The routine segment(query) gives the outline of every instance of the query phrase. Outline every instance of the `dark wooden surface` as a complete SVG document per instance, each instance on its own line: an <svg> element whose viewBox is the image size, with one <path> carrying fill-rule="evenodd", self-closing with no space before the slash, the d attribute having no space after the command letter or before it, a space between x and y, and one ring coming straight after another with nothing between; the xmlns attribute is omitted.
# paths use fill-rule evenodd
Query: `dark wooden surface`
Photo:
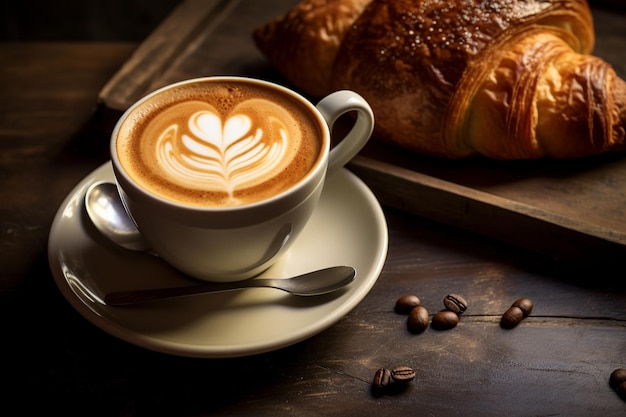
<svg viewBox="0 0 626 417"><path fill-rule="evenodd" d="M60 294L49 271L46 250L49 228L59 205L75 184L107 159L111 114L96 107L99 91L136 49L136 43L4 43L0 45L0 291L2 342L2 415L159 416L243 415L248 416L405 416L624 416L626 404L607 384L613 369L626 366L626 282L623 268L581 267L544 257L387 207L385 211L389 227L389 253L383 272L371 292L352 312L326 331L296 345L270 353L243 358L214 360L176 357L141 349L106 334L79 315ZM457 328L447 331L428 330L417 336L406 331L405 317L393 312L394 301L402 294L415 293L432 314L443 307L442 298L450 292L462 294L471 304ZM403 364L416 368L417 378L405 390L386 395L373 395L370 383L377 368ZM500 329L499 317L517 297L529 297L536 303L532 315L513 330Z"/></svg>

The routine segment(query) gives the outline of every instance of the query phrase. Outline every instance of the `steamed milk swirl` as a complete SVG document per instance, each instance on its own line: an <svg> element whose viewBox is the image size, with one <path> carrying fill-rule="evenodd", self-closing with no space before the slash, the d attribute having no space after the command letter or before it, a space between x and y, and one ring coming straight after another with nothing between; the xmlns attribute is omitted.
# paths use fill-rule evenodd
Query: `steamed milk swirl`
<svg viewBox="0 0 626 417"><path fill-rule="evenodd" d="M122 165L134 180L157 195L181 203L202 206L230 206L250 203L267 198L286 190L306 174L316 162L320 151L318 123L299 102L282 93L249 83L223 83L214 81L179 86L151 98L131 114L121 126L116 145Z"/></svg>

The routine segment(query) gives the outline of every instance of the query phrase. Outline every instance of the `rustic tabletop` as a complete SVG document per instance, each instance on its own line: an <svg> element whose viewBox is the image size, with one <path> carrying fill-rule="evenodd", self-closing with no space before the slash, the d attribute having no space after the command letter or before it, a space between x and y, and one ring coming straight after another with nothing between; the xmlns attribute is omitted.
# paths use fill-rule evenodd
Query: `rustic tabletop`
<svg viewBox="0 0 626 417"><path fill-rule="evenodd" d="M611 263L566 261L447 225L383 204L389 244L385 264L373 287L360 302L330 327L295 344L263 353L231 358L203 358L164 353L121 340L88 321L59 290L51 272L47 253L51 225L59 207L74 187L108 159L108 136L116 113L97 102L103 88L139 47L133 43L0 43L0 214L2 230L0 257L4 376L3 407L17 415L33 415L37 411L96 416L172 415L189 416L212 415L298 416L337 415L527 416L536 415L590 416L621 416L626 412L626 403L608 384L612 370L626 367L626 282L618 261ZM469 303L457 326L446 331L429 327L418 335L407 328L407 315L393 311L397 299L404 294L416 294L432 316L444 308L443 299L447 294L459 294ZM410 366L417 374L410 383L382 391L374 390L372 382L377 369ZM531 314L511 330L500 327L500 318L515 300L526 296L535 303Z"/></svg>

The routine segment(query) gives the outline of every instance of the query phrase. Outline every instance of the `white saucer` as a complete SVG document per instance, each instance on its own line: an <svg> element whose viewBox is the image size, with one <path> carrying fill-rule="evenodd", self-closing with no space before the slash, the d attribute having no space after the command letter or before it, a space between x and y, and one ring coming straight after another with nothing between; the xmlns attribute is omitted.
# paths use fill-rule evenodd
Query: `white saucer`
<svg viewBox="0 0 626 417"><path fill-rule="evenodd" d="M386 220L378 201L362 181L346 169L342 169L328 179L317 210L303 232L288 253L261 276L285 277L335 265L354 266L357 271L356 279L345 289L320 297L296 297L275 289L251 289L225 293L194 296L148 303L127 307L109 307L100 301L107 292L137 288L160 287L191 284L189 280L154 256L117 248L98 233L87 217L83 202L85 190L95 181L114 180L110 163L105 163L80 182L60 206L51 228L48 247L49 262L55 281L68 302L88 320L110 334L128 342L154 351L183 356L212 358L250 355L278 349L306 339L328 328L349 312L366 296L377 280L386 259L388 240Z"/></svg>

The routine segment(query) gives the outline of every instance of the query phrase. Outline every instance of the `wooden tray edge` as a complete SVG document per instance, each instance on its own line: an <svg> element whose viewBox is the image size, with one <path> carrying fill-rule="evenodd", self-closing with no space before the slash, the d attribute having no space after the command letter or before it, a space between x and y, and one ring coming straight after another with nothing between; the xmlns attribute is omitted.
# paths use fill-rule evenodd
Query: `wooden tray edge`
<svg viewBox="0 0 626 417"><path fill-rule="evenodd" d="M383 162L359 155L350 162L348 167L368 185L382 204L432 220L482 235L555 258L599 261L626 254L626 235L599 227L583 226L572 220L554 213L545 212L524 204Z"/></svg>
<svg viewBox="0 0 626 417"><path fill-rule="evenodd" d="M184 0L174 10L139 46L130 58L99 92L98 101L113 110L124 111L147 92L151 83L176 60L185 49L198 35L215 21L232 6L232 2L225 0ZM185 21L185 26L179 23Z"/></svg>

